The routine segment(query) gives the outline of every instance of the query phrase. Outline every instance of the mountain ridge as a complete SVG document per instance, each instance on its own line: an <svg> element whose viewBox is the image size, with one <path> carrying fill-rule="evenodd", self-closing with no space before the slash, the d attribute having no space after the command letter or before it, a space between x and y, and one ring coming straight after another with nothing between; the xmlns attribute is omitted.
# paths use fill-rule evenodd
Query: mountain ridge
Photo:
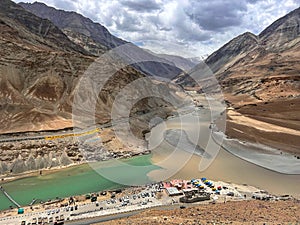
<svg viewBox="0 0 300 225"><path fill-rule="evenodd" d="M74 52L78 52L84 54L88 54L85 50L68 39L68 37L57 27L52 24L49 20L43 19L31 14L24 11L22 7L8 0L2 0L0 7L0 12L2 24L8 26L22 36L23 39L26 39L27 42L35 42L31 44L39 44L46 48L48 46L51 48L55 48L59 50L65 50Z"/></svg>
<svg viewBox="0 0 300 225"><path fill-rule="evenodd" d="M51 21L59 27L68 35L70 39L77 43L87 50L92 50L90 53L99 56L107 51L120 46L128 44L129 48L131 45L130 43L114 36L103 26L75 12L60 10L50 7L43 3L36 2L34 3L19 3L19 5L34 14L40 17L49 19ZM172 62L156 55L148 52L140 48L132 46L134 47L135 55L140 55L135 59L142 58L151 59L148 61L139 61L133 64L134 67L147 75L172 79L183 71ZM93 41L82 41L90 38ZM87 48L90 44L93 48ZM94 47L98 50L93 50Z"/></svg>
<svg viewBox="0 0 300 225"><path fill-rule="evenodd" d="M22 2L18 4L27 10L28 10L32 13L42 18L46 18L52 22L58 27L63 30L65 29L74 31L78 33L82 33L86 36L90 37L95 41L99 42L109 49L128 43L128 42L114 36L110 34L110 32L103 26L99 23L95 23L90 19L72 11L66 11L57 9L53 7L48 6L44 3L36 2L32 3L24 3Z"/></svg>

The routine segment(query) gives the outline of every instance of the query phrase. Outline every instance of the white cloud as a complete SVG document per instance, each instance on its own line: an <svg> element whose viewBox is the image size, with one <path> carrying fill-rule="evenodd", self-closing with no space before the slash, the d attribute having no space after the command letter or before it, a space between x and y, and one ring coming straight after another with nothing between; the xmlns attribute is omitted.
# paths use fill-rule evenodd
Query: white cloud
<svg viewBox="0 0 300 225"><path fill-rule="evenodd" d="M276 0L212 0L208 1L188 0L90 0L84 1L80 0L39 0L49 5L66 10L74 10L107 27L111 33L124 39L140 45L151 50L162 53L176 54L190 57L205 55L211 53L239 34L248 31L258 34L265 28L277 19L295 8L299 7L299 0L288 0L284 1ZM30 3L36 0L29 0Z"/></svg>

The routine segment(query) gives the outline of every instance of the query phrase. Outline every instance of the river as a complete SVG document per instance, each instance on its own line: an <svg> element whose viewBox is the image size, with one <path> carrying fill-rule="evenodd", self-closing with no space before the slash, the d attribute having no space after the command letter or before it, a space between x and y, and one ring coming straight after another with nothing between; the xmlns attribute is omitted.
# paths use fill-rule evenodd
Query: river
<svg viewBox="0 0 300 225"><path fill-rule="evenodd" d="M28 205L34 199L40 199L44 201L58 197L63 197L123 187L129 184L143 184L157 181L173 179L187 179L203 177L204 176L213 180L221 180L227 182L252 185L268 191L275 194L289 194L300 198L300 175L288 175L276 172L246 161L224 150L211 140L209 136L210 132L209 127L211 121L212 113L204 107L195 113L188 114L183 116L169 119L154 127L148 135L149 147L152 151L152 154L140 156L125 160L120 163L114 161L100 162L92 164L92 167L88 164L81 165L63 169L57 172L46 175L29 177L2 184L6 191L21 205ZM0 210L7 209L11 204L1 192L0 195ZM208 156L206 157L201 156L201 149L206 149ZM197 143L200 148L193 152L193 143ZM184 130L184 135L178 131ZM166 135L167 130L171 132Z"/></svg>
<svg viewBox="0 0 300 225"><path fill-rule="evenodd" d="M95 192L103 190L110 190L124 187L124 185L116 183L100 175L94 168L98 169L109 170L111 173L120 175L124 179L128 180L128 182L137 180L141 183L149 183L151 182L147 176L147 173L152 170L158 169L158 167L151 164L151 155L145 155L139 156L130 159L122 160L124 165L110 165L106 162L93 163L92 167L88 164L84 164L63 169L59 171L45 175L28 177L1 184L10 195L21 205L27 205L31 203L33 199L36 199L46 201L50 199L54 199L57 197L65 197L82 194ZM12 204L1 191L0 196L0 211L9 208ZM125 165L129 165L139 168L140 166L148 169L134 170L137 171L133 174L125 170L132 168Z"/></svg>

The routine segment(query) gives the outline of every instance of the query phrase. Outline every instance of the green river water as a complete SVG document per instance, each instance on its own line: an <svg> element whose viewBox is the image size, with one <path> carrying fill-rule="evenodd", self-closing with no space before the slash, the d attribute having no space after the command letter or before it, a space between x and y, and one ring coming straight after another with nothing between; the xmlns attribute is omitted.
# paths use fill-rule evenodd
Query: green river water
<svg viewBox="0 0 300 225"><path fill-rule="evenodd" d="M1 184L8 193L20 204L24 206L30 204L34 198L45 201L59 197L66 197L74 195L82 194L104 190L111 190L125 186L114 182L100 175L94 169L100 168L109 171L114 174L122 174L123 179L132 180L138 180L139 183L143 183L145 184L151 182L147 176L147 173L153 170L159 169L159 167L151 164L151 155L144 155L121 161L126 164L123 165L115 165L114 163L104 162L94 163L92 168L87 164L85 164L68 168L46 175L29 177L2 184ZM1 191L0 194L0 210L8 209L12 204ZM125 165L131 165L135 166L134 171Z"/></svg>

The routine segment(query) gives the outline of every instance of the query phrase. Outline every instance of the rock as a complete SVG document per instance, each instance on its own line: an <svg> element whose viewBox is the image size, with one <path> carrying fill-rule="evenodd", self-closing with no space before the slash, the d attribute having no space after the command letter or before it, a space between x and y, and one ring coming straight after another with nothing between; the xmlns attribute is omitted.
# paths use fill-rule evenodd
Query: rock
<svg viewBox="0 0 300 225"><path fill-rule="evenodd" d="M60 161L59 159L60 165L66 166L72 164L73 162L68 156L66 152L64 151L61 156Z"/></svg>
<svg viewBox="0 0 300 225"><path fill-rule="evenodd" d="M32 154L30 154L30 155L25 164L26 164L26 167L28 171L35 170L37 169L36 162Z"/></svg>
<svg viewBox="0 0 300 225"><path fill-rule="evenodd" d="M25 163L20 155L18 158L14 160L14 161L10 167L10 171L15 174L25 172L27 169Z"/></svg>

